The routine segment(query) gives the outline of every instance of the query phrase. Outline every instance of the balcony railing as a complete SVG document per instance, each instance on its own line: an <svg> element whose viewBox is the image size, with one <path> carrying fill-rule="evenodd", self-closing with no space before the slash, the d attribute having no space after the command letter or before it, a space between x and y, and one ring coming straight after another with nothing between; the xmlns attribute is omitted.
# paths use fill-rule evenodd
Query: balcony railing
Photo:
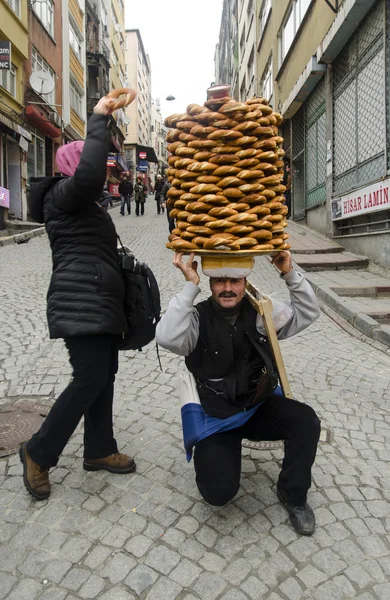
<svg viewBox="0 0 390 600"><path fill-rule="evenodd" d="M86 38L86 52L92 54L99 55L103 55L110 64L110 52L105 43L102 41L95 38Z"/></svg>

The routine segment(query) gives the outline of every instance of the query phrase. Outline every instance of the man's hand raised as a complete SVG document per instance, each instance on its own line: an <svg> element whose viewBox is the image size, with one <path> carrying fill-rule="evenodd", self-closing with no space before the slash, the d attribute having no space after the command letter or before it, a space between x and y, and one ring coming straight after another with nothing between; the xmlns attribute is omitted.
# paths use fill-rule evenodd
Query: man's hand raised
<svg viewBox="0 0 390 600"><path fill-rule="evenodd" d="M198 263L194 260L195 254L191 253L186 264L182 261L183 253L178 253L176 252L174 256L173 261L174 266L180 269L185 277L186 281L190 281L197 285L199 284L200 278L197 272Z"/></svg>
<svg viewBox="0 0 390 600"><path fill-rule="evenodd" d="M286 250L282 251L276 253L273 257L271 261L280 272L284 275L288 273L293 269L291 253Z"/></svg>

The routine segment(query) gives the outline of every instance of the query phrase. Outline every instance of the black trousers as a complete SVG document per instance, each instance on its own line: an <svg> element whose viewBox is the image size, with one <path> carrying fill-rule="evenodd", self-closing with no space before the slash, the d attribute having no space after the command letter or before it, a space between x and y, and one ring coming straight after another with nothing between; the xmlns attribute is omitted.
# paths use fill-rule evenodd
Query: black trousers
<svg viewBox="0 0 390 600"><path fill-rule="evenodd" d="M214 434L195 445L194 460L197 486L205 501L212 505L221 506L230 501L236 494L240 486L241 463L241 443L243 438L255 441L285 440L285 454L277 486L286 500L296 506L304 504L311 481L311 468L314 461L321 427L320 422L313 409L307 405L281 396L272 396L263 403L244 426L228 431Z"/></svg>
<svg viewBox="0 0 390 600"><path fill-rule="evenodd" d="M174 218L170 217L170 209L167 208L167 215L169 230L170 233L172 233L172 232L175 227L175 223Z"/></svg>
<svg viewBox="0 0 390 600"><path fill-rule="evenodd" d="M136 208L136 215L139 216L141 209L141 215L144 215L144 202L138 201L135 202Z"/></svg>
<svg viewBox="0 0 390 600"><path fill-rule="evenodd" d="M156 196L155 198L157 209L157 214L160 214L162 210L163 213L164 211L164 210L161 206L161 198L160 196Z"/></svg>
<svg viewBox="0 0 390 600"><path fill-rule="evenodd" d="M118 451L113 432L113 412L112 414L115 375L118 369L118 336L108 335L71 337L65 340L73 370L73 379L57 399L38 432L27 443L27 450L32 459L43 468L49 468L55 466L65 446L84 415L84 458L103 458Z"/></svg>

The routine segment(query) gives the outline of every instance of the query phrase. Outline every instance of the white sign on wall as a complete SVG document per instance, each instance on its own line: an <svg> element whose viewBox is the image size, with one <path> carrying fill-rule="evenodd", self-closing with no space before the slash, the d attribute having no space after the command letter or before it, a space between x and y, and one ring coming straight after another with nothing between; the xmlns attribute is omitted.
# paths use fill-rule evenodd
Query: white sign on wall
<svg viewBox="0 0 390 600"><path fill-rule="evenodd" d="M350 193L332 200L332 218L334 221L353 217L364 214L383 210L390 209L390 196L389 192L390 182L390 178L388 178Z"/></svg>

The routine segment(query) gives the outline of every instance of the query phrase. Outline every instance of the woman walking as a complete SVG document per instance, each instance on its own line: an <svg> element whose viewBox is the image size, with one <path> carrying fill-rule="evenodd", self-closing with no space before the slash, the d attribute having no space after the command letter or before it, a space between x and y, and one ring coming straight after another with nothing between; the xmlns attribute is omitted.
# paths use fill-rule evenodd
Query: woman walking
<svg viewBox="0 0 390 600"><path fill-rule="evenodd" d="M56 401L40 429L20 450L25 487L38 500L45 500L50 494L49 469L57 464L60 455L84 414L84 469L93 471L103 469L115 473L130 473L136 468L133 458L119 452L114 438L112 409L115 377L118 367L118 342L125 329L124 300L124 286L119 263L115 227L109 215L98 203L104 186L109 145L107 127L114 100L104 97L97 104L89 121L86 140L74 142L61 147L56 156L57 165L63 176L31 179L30 210L34 218L44 221L52 250L53 270L47 298L47 314L50 338L63 338L68 349L73 372L73 379Z"/></svg>
<svg viewBox="0 0 390 600"><path fill-rule="evenodd" d="M146 199L147 192L147 188L143 183L141 177L137 177L136 183L134 187L134 191L136 210L136 216L140 216L139 215L141 211L141 216L144 215L144 207Z"/></svg>

